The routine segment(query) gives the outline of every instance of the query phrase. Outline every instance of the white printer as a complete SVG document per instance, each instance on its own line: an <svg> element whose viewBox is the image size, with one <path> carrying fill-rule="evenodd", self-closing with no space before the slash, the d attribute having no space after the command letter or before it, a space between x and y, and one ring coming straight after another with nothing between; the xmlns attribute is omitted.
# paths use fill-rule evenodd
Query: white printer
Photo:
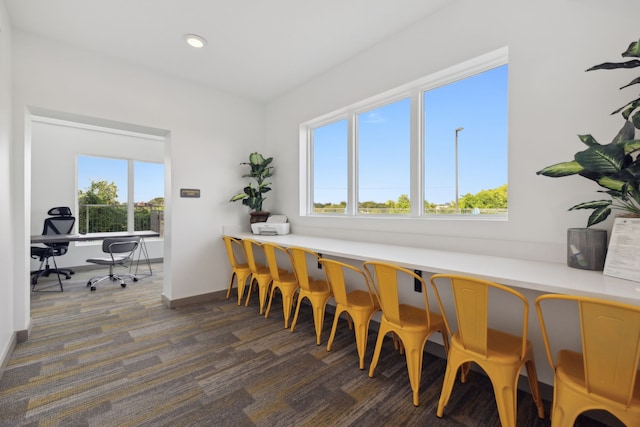
<svg viewBox="0 0 640 427"><path fill-rule="evenodd" d="M255 223L251 224L251 230L253 234L262 235L284 235L289 234L290 229L290 225L286 216L284 215L272 215L268 217L266 222Z"/></svg>

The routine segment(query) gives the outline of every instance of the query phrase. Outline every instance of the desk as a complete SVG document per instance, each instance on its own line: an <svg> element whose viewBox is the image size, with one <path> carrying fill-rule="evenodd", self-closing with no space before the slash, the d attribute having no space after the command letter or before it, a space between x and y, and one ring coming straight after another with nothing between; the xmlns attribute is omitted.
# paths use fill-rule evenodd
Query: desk
<svg viewBox="0 0 640 427"><path fill-rule="evenodd" d="M640 283L603 275L602 271L591 271L572 268L563 263L546 262L421 248L344 240L292 234L277 236L265 236L248 233L228 233L232 237L253 239L260 242L270 242L285 246L299 246L308 248L323 255L327 255L363 261L374 260L389 262L408 268L433 273L447 273L469 275L500 283L509 286L545 293L559 293L588 296L633 304L640 305Z"/></svg>
<svg viewBox="0 0 640 427"><path fill-rule="evenodd" d="M93 241L101 241L106 238L110 238L131 237L136 236L141 237L140 251L138 253L135 275L137 275L141 255L144 255L145 261L149 270L149 275L151 275L152 271L147 249L144 240L145 237L159 237L159 233L154 231L147 230L145 231L121 232L95 233L85 234L69 234L39 235L31 235L31 243L40 243L44 244L51 243L55 243Z"/></svg>

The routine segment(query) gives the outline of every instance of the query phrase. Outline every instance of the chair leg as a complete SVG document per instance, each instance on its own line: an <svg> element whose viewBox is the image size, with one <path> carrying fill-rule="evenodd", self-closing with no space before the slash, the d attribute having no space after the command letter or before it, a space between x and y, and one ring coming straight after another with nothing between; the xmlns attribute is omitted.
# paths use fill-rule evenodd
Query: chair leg
<svg viewBox="0 0 640 427"><path fill-rule="evenodd" d="M58 281L58 285L60 289L60 292L63 292L63 285L54 255L51 255L54 265L54 269L50 269L48 262L48 258L44 258L41 262L39 269L34 275L31 279L32 288L32 292L39 292L42 290L35 290L37 284L38 278L43 275L48 276L49 271L55 271ZM42 289L46 289L56 285L49 285L42 288ZM44 264L46 259L46 265L44 271L42 268L43 262Z"/></svg>
<svg viewBox="0 0 640 427"><path fill-rule="evenodd" d="M264 308L267 301L266 301L269 294L270 288L272 281L263 284L258 281L258 288L260 304L259 314L263 315L264 311ZM270 301L269 304L270 306Z"/></svg>
<svg viewBox="0 0 640 427"><path fill-rule="evenodd" d="M364 358L366 351L368 330L371 317L371 313L365 312L356 312L353 316L355 327L355 335L357 350L359 358L359 369L364 370Z"/></svg>
<svg viewBox="0 0 640 427"><path fill-rule="evenodd" d="M252 276L250 276L249 288L248 290L247 297L245 302L245 306L248 306L249 304L250 298L252 293L257 285L257 280Z"/></svg>
<svg viewBox="0 0 640 427"><path fill-rule="evenodd" d="M381 321L376 343L372 360L369 371L369 377L374 378L375 369L379 360L381 350L385 335L391 330L384 320Z"/></svg>
<svg viewBox="0 0 640 427"><path fill-rule="evenodd" d="M530 359L525 362L525 366L526 366L529 384L532 396L538 410L538 414L539 418L544 419L544 409L541 397L539 390L536 368L533 359Z"/></svg>
<svg viewBox="0 0 640 427"><path fill-rule="evenodd" d="M408 374L413 394L413 402L414 406L419 406L419 391L421 376L424 348L427 337L410 334L405 334L405 336L401 338L404 345Z"/></svg>
<svg viewBox="0 0 640 427"><path fill-rule="evenodd" d="M499 416L502 426L507 427L516 427L517 405L517 382L521 366L516 368L505 367L505 369L493 372L491 377Z"/></svg>
<svg viewBox="0 0 640 427"><path fill-rule="evenodd" d="M444 410L451 396L456 377L457 372L460 366L470 365L470 361L465 363L463 359L460 358L458 353L452 348L448 353L445 373L441 393L438 404L436 415L441 418L444 414Z"/></svg>
<svg viewBox="0 0 640 427"><path fill-rule="evenodd" d="M321 338L322 330L324 322L325 309L327 301L326 299L323 301L316 301L312 301L312 308L314 312L314 323L316 335L316 344L319 345L321 344ZM298 306L299 308L299 301ZM300 300L300 298L297 299Z"/></svg>
<svg viewBox="0 0 640 427"><path fill-rule="evenodd" d="M277 287L278 286L274 285L271 288L270 294L269 296L269 300L265 313L265 318L269 318L268 317L271 307L273 301L274 293Z"/></svg>
<svg viewBox="0 0 640 427"><path fill-rule="evenodd" d="M244 295L244 291L247 280L250 276L252 274L243 274L239 275L236 271L237 290L238 294L237 304L239 307L242 303L242 300ZM227 294L227 300L229 297L229 293L231 289L231 285L230 287Z"/></svg>
<svg viewBox="0 0 640 427"><path fill-rule="evenodd" d="M293 302L294 290L293 292L287 289L285 289L283 293L281 288L282 299L283 301L284 327L288 328Z"/></svg>
<svg viewBox="0 0 640 427"><path fill-rule="evenodd" d="M300 297L300 295L297 301L296 307L293 319L291 324L290 331L294 333L295 325L297 324L297 320L299 315L300 308L302 300L305 298L304 296Z"/></svg>
<svg viewBox="0 0 640 427"><path fill-rule="evenodd" d="M337 305L331 330L329 339L327 345L327 351L330 351L334 340L340 316L344 309L342 306Z"/></svg>
<svg viewBox="0 0 640 427"><path fill-rule="evenodd" d="M233 271L232 272L229 283L228 288L226 295L226 299L229 299L230 297L231 292L234 279L235 276L236 278L236 273L237 272Z"/></svg>

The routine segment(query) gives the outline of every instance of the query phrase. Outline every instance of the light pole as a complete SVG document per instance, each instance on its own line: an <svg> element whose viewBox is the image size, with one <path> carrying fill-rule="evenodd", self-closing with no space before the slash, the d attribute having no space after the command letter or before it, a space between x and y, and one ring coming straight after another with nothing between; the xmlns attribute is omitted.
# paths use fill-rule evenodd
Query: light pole
<svg viewBox="0 0 640 427"><path fill-rule="evenodd" d="M459 132L463 130L465 128L461 127L460 127L455 129L455 209L457 214L459 212L458 197L459 199L458 188L458 136Z"/></svg>

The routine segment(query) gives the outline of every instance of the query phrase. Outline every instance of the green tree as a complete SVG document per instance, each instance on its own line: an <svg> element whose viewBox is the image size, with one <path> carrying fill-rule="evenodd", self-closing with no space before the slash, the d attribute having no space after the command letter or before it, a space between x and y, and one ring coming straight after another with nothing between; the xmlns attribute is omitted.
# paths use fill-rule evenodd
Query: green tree
<svg viewBox="0 0 640 427"><path fill-rule="evenodd" d="M486 190L482 190L475 194L467 194L462 196L459 200L459 207L463 209L471 209L475 208L484 209L504 209L508 207L507 200L507 183L502 186L497 188Z"/></svg>
<svg viewBox="0 0 640 427"><path fill-rule="evenodd" d="M164 206L164 197L156 197L147 202L149 204L155 207Z"/></svg>
<svg viewBox="0 0 640 427"><path fill-rule="evenodd" d="M118 189L114 182L109 183L105 180L91 181L89 187L84 190L78 190L79 214L79 231L83 233L110 232L127 230L127 205L118 203Z"/></svg>
<svg viewBox="0 0 640 427"><path fill-rule="evenodd" d="M110 183L105 180L93 181L95 180L90 180L90 184L86 191L78 190L78 199L80 204L117 204L118 200L117 187L113 181Z"/></svg>
<svg viewBox="0 0 640 427"><path fill-rule="evenodd" d="M405 209L410 211L411 205L411 203L408 195L407 194L403 194L399 196L395 207L401 209Z"/></svg>

